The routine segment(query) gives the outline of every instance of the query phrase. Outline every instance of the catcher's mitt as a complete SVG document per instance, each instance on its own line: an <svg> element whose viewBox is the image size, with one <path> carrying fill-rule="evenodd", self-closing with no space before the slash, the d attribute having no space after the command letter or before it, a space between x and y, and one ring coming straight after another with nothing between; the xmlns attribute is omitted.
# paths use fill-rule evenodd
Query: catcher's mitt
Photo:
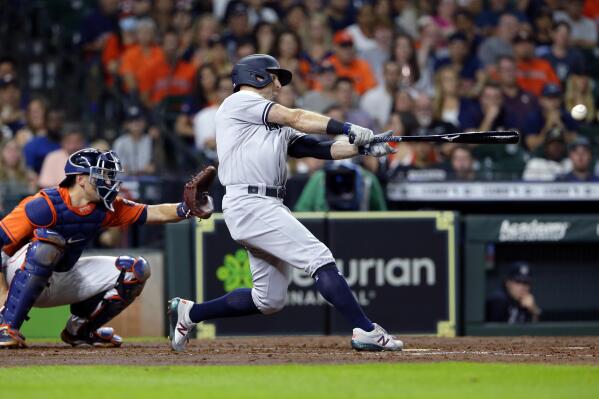
<svg viewBox="0 0 599 399"><path fill-rule="evenodd" d="M183 201L188 209L188 214L204 219L210 218L214 210L213 199L208 193L208 190L217 174L216 168L213 166L208 166L192 177L185 185L184 190Z"/></svg>

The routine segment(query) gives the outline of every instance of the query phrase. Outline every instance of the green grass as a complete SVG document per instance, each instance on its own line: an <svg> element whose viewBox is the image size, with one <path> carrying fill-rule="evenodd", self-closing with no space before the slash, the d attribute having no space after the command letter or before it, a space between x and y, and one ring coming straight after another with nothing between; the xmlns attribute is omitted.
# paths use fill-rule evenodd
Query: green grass
<svg viewBox="0 0 599 399"><path fill-rule="evenodd" d="M599 367L456 363L441 363L411 364L312 365L256 366L183 366L161 367L109 366L38 366L0 369L1 398L43 398L47 399L90 398L145 398L175 399L186 398L208 399L213 398L343 398L472 398L531 399L570 398L579 399L599 397Z"/></svg>

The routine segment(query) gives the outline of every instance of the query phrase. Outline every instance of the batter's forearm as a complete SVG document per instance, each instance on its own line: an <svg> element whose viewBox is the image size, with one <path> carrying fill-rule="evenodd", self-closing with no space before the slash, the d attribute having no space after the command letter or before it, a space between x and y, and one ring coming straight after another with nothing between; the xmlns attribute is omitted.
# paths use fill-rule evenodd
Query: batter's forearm
<svg viewBox="0 0 599 399"><path fill-rule="evenodd" d="M334 160L337 160L351 158L359 154L357 146L348 142L342 141L336 141L331 147L331 155Z"/></svg>
<svg viewBox="0 0 599 399"><path fill-rule="evenodd" d="M329 117L310 111L298 109L294 109L292 112L293 116L288 126L302 132L316 134L322 134L327 133L327 126L330 119Z"/></svg>

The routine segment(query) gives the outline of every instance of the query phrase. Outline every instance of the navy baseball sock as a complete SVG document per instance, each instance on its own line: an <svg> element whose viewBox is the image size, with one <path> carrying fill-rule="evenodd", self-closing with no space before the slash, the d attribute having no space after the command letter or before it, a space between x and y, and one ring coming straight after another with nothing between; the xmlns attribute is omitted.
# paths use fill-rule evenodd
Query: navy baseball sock
<svg viewBox="0 0 599 399"><path fill-rule="evenodd" d="M367 332L371 331L375 328L372 323L366 316L353 295L345 279L340 273L334 263L332 263L319 268L314 275L316 286L321 295L339 311L348 321L354 327L358 327Z"/></svg>
<svg viewBox="0 0 599 399"><path fill-rule="evenodd" d="M239 288L223 296L210 301L198 304L194 304L189 313L189 317L194 323L198 323L202 321L217 318L233 317L242 316L260 313L253 301L251 294L251 289L247 288Z"/></svg>

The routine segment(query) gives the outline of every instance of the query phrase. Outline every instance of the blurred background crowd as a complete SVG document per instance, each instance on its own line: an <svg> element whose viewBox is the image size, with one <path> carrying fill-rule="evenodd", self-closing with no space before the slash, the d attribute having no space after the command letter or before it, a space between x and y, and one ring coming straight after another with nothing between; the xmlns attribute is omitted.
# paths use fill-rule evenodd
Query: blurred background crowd
<svg viewBox="0 0 599 399"><path fill-rule="evenodd" d="M301 107L380 131L392 129L396 135L444 134L459 131L518 129L523 136L519 145L493 146L434 145L425 143L397 145L397 152L386 159L362 158L343 163L327 163L313 159L289 160L289 173L297 193L289 205L298 210L326 210L333 207L329 198L337 194L336 209L386 209L385 186L389 181L596 181L599 170L593 156L599 153L599 126L597 110L599 67L598 29L599 0L282 0L5 0L0 8L0 213L8 211L26 193L59 183L68 154L88 145L117 151L133 183L124 190L133 199L178 201L181 181L206 162L216 164L214 114L220 103L232 92L230 70L238 58L254 53L266 53L277 57L283 67L293 72L293 82L281 90L276 101L288 107ZM141 190L139 182L156 185L154 190ZM343 199L348 190L361 195Z"/></svg>

